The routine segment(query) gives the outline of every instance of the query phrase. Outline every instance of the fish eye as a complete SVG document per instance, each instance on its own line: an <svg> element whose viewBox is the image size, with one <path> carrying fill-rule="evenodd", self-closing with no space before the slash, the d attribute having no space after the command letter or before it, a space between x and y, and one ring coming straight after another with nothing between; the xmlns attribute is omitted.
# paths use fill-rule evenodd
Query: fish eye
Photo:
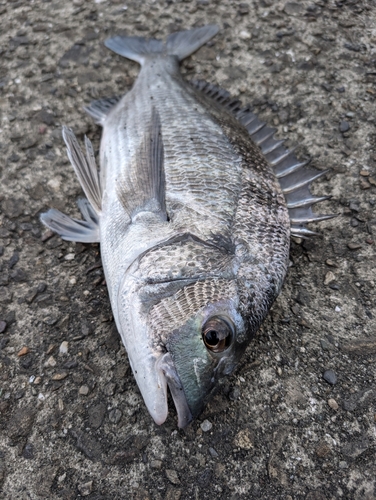
<svg viewBox="0 0 376 500"><path fill-rule="evenodd" d="M211 351L215 353L220 353L226 350L230 346L233 335L233 330L228 322L218 317L212 317L205 323L202 329L202 336L206 347Z"/></svg>

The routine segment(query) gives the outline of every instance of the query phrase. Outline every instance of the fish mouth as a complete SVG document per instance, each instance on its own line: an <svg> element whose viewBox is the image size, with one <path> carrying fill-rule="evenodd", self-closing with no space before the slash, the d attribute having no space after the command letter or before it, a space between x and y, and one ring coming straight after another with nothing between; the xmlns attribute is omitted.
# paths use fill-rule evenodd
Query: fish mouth
<svg viewBox="0 0 376 500"><path fill-rule="evenodd" d="M172 359L170 353L166 352L156 363L156 368L161 378L163 377L167 384L174 402L175 407L178 415L178 428L184 428L192 421L193 417L188 405L182 384L178 375ZM157 424L162 424L163 422L158 421L154 418ZM167 400L167 392L165 396Z"/></svg>

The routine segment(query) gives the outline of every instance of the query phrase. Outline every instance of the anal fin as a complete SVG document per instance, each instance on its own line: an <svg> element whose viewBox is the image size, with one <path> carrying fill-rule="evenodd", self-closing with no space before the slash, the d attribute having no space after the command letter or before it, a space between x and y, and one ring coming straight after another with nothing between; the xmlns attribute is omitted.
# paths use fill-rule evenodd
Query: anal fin
<svg viewBox="0 0 376 500"><path fill-rule="evenodd" d="M79 199L77 203L83 216L84 220L80 220L72 218L55 209L51 209L41 215L40 218L42 223L51 230L59 234L61 238L65 240L86 243L100 242L99 229L99 220L90 203L85 199Z"/></svg>

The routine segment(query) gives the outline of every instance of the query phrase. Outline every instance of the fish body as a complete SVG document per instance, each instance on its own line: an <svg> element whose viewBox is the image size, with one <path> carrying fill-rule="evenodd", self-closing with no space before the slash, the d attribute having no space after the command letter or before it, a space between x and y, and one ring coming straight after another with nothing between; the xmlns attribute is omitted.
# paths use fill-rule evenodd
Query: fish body
<svg viewBox="0 0 376 500"><path fill-rule="evenodd" d="M82 153L72 132L66 128L63 133L71 160L89 201L79 202L85 221L73 220L53 209L42 215L42 221L64 238L79 241L99 241L108 290L116 324L128 354L133 372L150 414L159 425L167 419L167 386L171 392L178 414L179 426L183 427L199 414L215 387L218 379L231 373L279 293L287 271L290 234L308 234L305 223L315 217L309 206L316 201L308 190L310 181L319 175L311 171L300 173L302 165L273 138L274 130L266 128L249 110L243 109L224 92L203 82L192 85L183 80L179 68L179 61L194 51L218 32L215 26L206 27L170 35L166 43L134 37L109 39L106 44L111 50L141 63L140 74L131 91L120 99L100 101L92 104L87 110L103 127L100 155L100 175L96 169L91 144L86 140L86 157ZM282 182L277 177L273 162L280 170Z"/></svg>

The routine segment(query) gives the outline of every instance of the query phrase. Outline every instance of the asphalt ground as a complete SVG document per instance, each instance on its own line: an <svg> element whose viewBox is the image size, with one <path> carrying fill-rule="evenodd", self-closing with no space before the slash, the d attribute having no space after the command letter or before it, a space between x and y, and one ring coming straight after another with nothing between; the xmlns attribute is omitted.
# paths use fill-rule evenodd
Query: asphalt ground
<svg viewBox="0 0 376 500"><path fill-rule="evenodd" d="M376 93L376 3L372 1L212 1L20 1L1 1L0 7L0 499L26 499L238 499L242 498L327 500L340 498L370 500L376 498L376 311L375 307L376 169L375 97ZM185 430L179 430L173 406L164 426L154 425L141 398L114 325L102 271L98 246L68 243L46 232L39 222L39 214L52 206L78 217L76 200L82 193L66 155L61 135L62 124L71 127L81 141L86 133L98 149L101 131L81 109L92 100L127 92L138 74L138 65L113 54L104 47L103 40L114 33L165 38L170 32L216 22L221 33L181 65L187 79L201 78L229 90L278 130L278 135L319 169L332 169L313 187L317 194L334 196L320 206L323 213L339 213L339 217L315 226L321 236L308 241L291 241L291 266L282 292L236 373L227 379L202 415Z"/></svg>

